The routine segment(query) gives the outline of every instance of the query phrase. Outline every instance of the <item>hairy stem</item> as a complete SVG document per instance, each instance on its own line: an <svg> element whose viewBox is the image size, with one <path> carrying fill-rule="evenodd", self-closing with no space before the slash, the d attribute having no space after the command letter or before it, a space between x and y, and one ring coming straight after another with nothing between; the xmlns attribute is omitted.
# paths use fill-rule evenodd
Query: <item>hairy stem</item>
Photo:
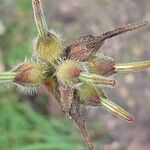
<svg viewBox="0 0 150 150"><path fill-rule="evenodd" d="M73 95L71 102L71 104L67 105L66 104L64 105L70 96L69 97L65 99L65 101L60 100L61 96L61 92L56 88L55 92L56 98L56 99L58 102L61 108L64 113L67 113L67 115L72 118L74 122L75 122L77 126L80 130L80 131L83 136L85 143L87 146L88 150L93 150L94 148L89 134L86 126L86 121L84 112L84 108L79 105L77 99L78 99L77 95L75 98ZM48 84L44 84L44 85L50 93L52 92L51 89ZM67 89L66 89L67 91L69 90ZM75 92L74 95L76 95ZM65 110L64 108L65 106ZM66 111L67 109L67 112Z"/></svg>
<svg viewBox="0 0 150 150"><path fill-rule="evenodd" d="M121 34L131 31L137 29L147 26L149 26L150 25L150 21L149 20L145 20L143 21L131 24L126 25L121 27L119 27L111 31L109 31L99 36L98 37L100 41L104 41L105 40Z"/></svg>
<svg viewBox="0 0 150 150"><path fill-rule="evenodd" d="M72 106L70 110L70 113L69 113L71 117L79 128L81 133L82 134L88 150L93 150L94 148L93 144L92 143L91 138L89 134L87 129L86 120L84 115L83 108L79 106L80 105L76 102L78 101L73 101Z"/></svg>
<svg viewBox="0 0 150 150"><path fill-rule="evenodd" d="M47 35L48 31L48 29L45 18L42 7L41 0L32 0L32 4L34 13L34 16L37 28L40 36L42 36Z"/></svg>

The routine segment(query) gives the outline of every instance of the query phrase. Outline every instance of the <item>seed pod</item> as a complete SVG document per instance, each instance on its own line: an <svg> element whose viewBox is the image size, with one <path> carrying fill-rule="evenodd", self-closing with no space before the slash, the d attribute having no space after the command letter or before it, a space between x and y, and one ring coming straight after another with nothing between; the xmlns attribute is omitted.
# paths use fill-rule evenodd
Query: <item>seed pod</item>
<svg viewBox="0 0 150 150"><path fill-rule="evenodd" d="M86 35L82 37L76 42L67 47L66 52L67 56L68 59L79 60L85 61L87 60L96 53L99 49L104 43L107 39L117 36L121 34L129 32L140 28L145 27L150 25L150 21L149 20L145 20L143 21L131 24L126 25L107 32L101 35L97 36L90 35Z"/></svg>
<svg viewBox="0 0 150 150"><path fill-rule="evenodd" d="M24 63L18 66L14 69L13 68L13 72L17 73L17 74L14 79L13 81L18 84L23 85L32 86L36 86L42 84L46 78L44 66L36 63Z"/></svg>
<svg viewBox="0 0 150 150"><path fill-rule="evenodd" d="M63 51L63 46L61 45L61 41L58 36L53 34L49 32L48 31L47 35L40 37L42 36L38 36L38 37L34 44L34 48L35 54L43 60L48 62L52 62L59 59Z"/></svg>
<svg viewBox="0 0 150 150"><path fill-rule="evenodd" d="M94 56L91 60L90 58L90 62L91 63L87 64L88 70L90 73L94 73L98 75L105 76L106 76L106 77L111 75L115 73L115 61L112 59L108 57L101 55L97 56Z"/></svg>
<svg viewBox="0 0 150 150"><path fill-rule="evenodd" d="M80 98L80 104L88 106L100 106L101 102L101 97L106 97L102 90L99 88L98 94L97 91L96 92L95 88L88 84L82 84L79 89L78 92L78 94Z"/></svg>
<svg viewBox="0 0 150 150"><path fill-rule="evenodd" d="M65 84L70 85L78 83L79 79L79 76L82 70L79 64L78 63L71 60L67 60L65 61L60 65L59 66L57 69L57 70L56 74L58 78L61 82Z"/></svg>
<svg viewBox="0 0 150 150"><path fill-rule="evenodd" d="M102 106L102 107L118 117L119 117L129 122L133 122L134 121L134 117L112 101L108 99L104 93L101 88L97 87L93 87L93 86L87 84L83 84L80 88L80 90L78 92L80 99L79 103L86 106L100 106L98 107Z"/></svg>
<svg viewBox="0 0 150 150"><path fill-rule="evenodd" d="M116 73L124 73L137 71L141 71L141 70L150 68L150 61L133 62L127 63L117 63L112 59L108 57L101 55L97 55L99 56L94 56L91 58L89 63L86 63L87 68L90 73L92 73L103 76L110 76Z"/></svg>
<svg viewBox="0 0 150 150"><path fill-rule="evenodd" d="M62 53L63 49L63 47L61 43L61 38L55 34L51 32L48 31L48 29L45 18L42 7L41 2L41 0L32 0L32 3L34 12L34 16L36 24L39 33L39 37L38 35L37 39L34 44L34 50L38 57L42 58L42 60L50 62L54 61L58 59Z"/></svg>
<svg viewBox="0 0 150 150"><path fill-rule="evenodd" d="M69 57L67 57L68 59L77 60L83 61L88 59L91 55L95 54L101 46L103 43L104 42L100 43L102 42L98 40L98 38L92 35L87 35L82 37L79 39L80 40L67 47L66 51L66 55Z"/></svg>
<svg viewBox="0 0 150 150"><path fill-rule="evenodd" d="M66 60L68 61L65 61L60 65L59 66L57 69L57 70L56 74L58 78L63 84L71 86L80 83L84 82L84 83L97 85L98 86L110 86L114 87L116 85L116 81L114 80L108 79L98 75L92 74L89 73L84 71L83 68L79 62L77 62L70 60Z"/></svg>

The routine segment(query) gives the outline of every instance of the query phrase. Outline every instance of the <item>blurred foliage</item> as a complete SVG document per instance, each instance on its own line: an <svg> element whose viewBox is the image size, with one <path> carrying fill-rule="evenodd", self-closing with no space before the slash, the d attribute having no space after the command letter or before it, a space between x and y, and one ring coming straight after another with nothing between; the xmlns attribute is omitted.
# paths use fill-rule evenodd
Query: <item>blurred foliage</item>
<svg viewBox="0 0 150 150"><path fill-rule="evenodd" d="M3 50L4 48L5 65L7 66L11 66L14 64L16 64L16 61L22 61L25 57L30 55L31 45L32 47L32 42L31 42L33 37L34 31L36 31L32 24L34 22L30 19L32 18L27 17L32 14L32 8L31 1L29 0L24 0L20 1L18 0L14 0L14 3L16 10L17 15L14 22L12 22L7 25L6 26L6 32L3 37L4 38L0 38L0 44L2 48ZM30 26L28 25L31 24ZM32 21L32 23L30 22Z"/></svg>
<svg viewBox="0 0 150 150"><path fill-rule="evenodd" d="M27 14L31 12L32 11L32 7L31 2L30 0L20 0L22 1L19 0L15 0L16 7L18 8L19 12L22 12L23 14Z"/></svg>
<svg viewBox="0 0 150 150"><path fill-rule="evenodd" d="M24 102L19 102L18 97L14 94L9 92L9 96L6 96L7 93L1 93L0 106L0 149L3 150L46 150L50 149L55 150L78 149L78 150L83 149L83 148L80 141L78 133L76 132L75 131L71 124L72 123L62 119L57 120L53 118L49 118L40 114L40 113L34 111L32 107L28 104Z"/></svg>
<svg viewBox="0 0 150 150"><path fill-rule="evenodd" d="M27 39L27 35L26 35L21 32L25 31L21 29L24 27L21 27L17 24L13 24L15 25L11 25L7 27L6 33L3 37L3 39L0 39L1 47L2 47L7 50L4 52L5 62L6 65L10 66L16 63L17 59L19 62L19 60L23 60L26 55L27 57L29 50L28 41L24 41ZM8 43L9 41L9 45Z"/></svg>

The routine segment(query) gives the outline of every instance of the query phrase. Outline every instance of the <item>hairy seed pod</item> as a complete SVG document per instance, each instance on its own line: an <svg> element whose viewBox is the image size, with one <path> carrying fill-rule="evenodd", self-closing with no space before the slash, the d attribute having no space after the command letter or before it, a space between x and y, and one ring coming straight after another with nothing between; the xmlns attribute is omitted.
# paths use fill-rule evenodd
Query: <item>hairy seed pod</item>
<svg viewBox="0 0 150 150"><path fill-rule="evenodd" d="M17 73L16 77L14 78L14 82L20 84L20 85L35 86L39 85L44 82L44 81L46 78L45 73L44 66L41 65L36 63L24 63L18 66L14 69L13 68L13 72Z"/></svg>
<svg viewBox="0 0 150 150"><path fill-rule="evenodd" d="M79 77L80 74L82 70L79 64L78 63L71 60L67 60L65 61L60 65L58 66L57 71L56 73L58 78L61 82L65 84L70 85L78 83Z"/></svg>
<svg viewBox="0 0 150 150"><path fill-rule="evenodd" d="M96 54L99 49L104 43L107 39L114 37L118 35L132 31L140 28L145 27L150 25L150 21L149 20L146 20L132 24L130 24L120 27L119 27L113 30L107 32L101 35L97 36L90 35L86 35L82 37L76 42L67 47L66 52L68 60L69 59L84 61L88 60L89 58L95 54Z"/></svg>
<svg viewBox="0 0 150 150"><path fill-rule="evenodd" d="M64 61L62 64L58 66L57 71L56 73L58 78L63 84L71 86L76 84L84 82L84 83L97 85L98 87L99 85L106 86L110 86L114 87L116 85L116 81L114 80L108 79L98 75L87 73L89 72L84 71L82 64L82 63L77 62L70 60L66 60L68 61Z"/></svg>
<svg viewBox="0 0 150 150"><path fill-rule="evenodd" d="M88 68L89 72L97 74L97 75L106 76L106 77L111 75L115 73L115 61L112 59L108 57L101 55L99 56L95 56L91 59L89 65L88 63Z"/></svg>
<svg viewBox="0 0 150 150"><path fill-rule="evenodd" d="M80 87L79 92L78 90L78 94L80 98L80 102L82 105L91 106L100 106L101 101L101 97L105 97L105 95L102 90L101 91L100 89L98 94L97 92L91 85L87 84L82 84Z"/></svg>
<svg viewBox="0 0 150 150"><path fill-rule="evenodd" d="M32 4L34 12L34 16L35 20L39 35L36 40L34 46L34 50L37 55L45 61L51 62L56 60L60 57L61 53L62 55L63 47L61 43L61 38L57 35L53 33L48 31L48 29L45 18L42 7L41 0L32 0Z"/></svg>
<svg viewBox="0 0 150 150"><path fill-rule="evenodd" d="M98 38L92 35L87 35L82 37L79 39L80 40L67 47L66 52L67 57L68 55L68 59L77 60L83 61L88 59L91 55L95 54L101 46L103 43L102 41L102 43L97 39Z"/></svg>
<svg viewBox="0 0 150 150"><path fill-rule="evenodd" d="M108 57L101 55L97 55L99 56L93 56L90 60L90 62L86 64L87 67L89 72L92 73L103 76L110 76L116 73L123 73L139 71L146 69L149 69L150 67L150 61L131 62L129 63L117 63L112 59Z"/></svg>
<svg viewBox="0 0 150 150"><path fill-rule="evenodd" d="M102 106L102 107L110 112L115 115L119 117L120 117L126 121L131 122L135 121L134 120L134 117L130 114L127 112L122 108L112 101L108 99L104 93L101 88L97 87L93 87L93 86L87 84L83 84L80 88L80 90L78 92L80 99L80 104L87 106Z"/></svg>
<svg viewBox="0 0 150 150"><path fill-rule="evenodd" d="M63 46L61 45L61 41L58 36L53 34L49 32L48 31L47 35L42 36L38 36L38 37L34 44L34 50L38 57L39 57L43 60L48 62L52 62L58 59L58 57L59 59L63 51Z"/></svg>

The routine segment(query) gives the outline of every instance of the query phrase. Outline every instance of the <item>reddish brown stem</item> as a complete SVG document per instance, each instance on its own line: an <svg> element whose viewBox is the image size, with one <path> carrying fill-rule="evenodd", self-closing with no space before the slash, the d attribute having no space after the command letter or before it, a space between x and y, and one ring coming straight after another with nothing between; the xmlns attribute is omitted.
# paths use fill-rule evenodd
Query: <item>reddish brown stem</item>
<svg viewBox="0 0 150 150"><path fill-rule="evenodd" d="M87 146L87 149L89 150L93 150L94 148L93 144L92 143L91 138L89 134L87 129L86 120L84 114L84 108L83 108L80 106L79 105L77 102L73 101L70 111L70 113L69 113L72 118L75 122L79 128L81 133L82 133L84 140Z"/></svg>
<svg viewBox="0 0 150 150"><path fill-rule="evenodd" d="M94 148L90 137L86 126L86 121L84 112L84 108L80 106L77 100L76 93L73 89L66 88L65 89L63 85L60 85L58 89L55 89L55 93L56 99L58 102L63 112L73 119L73 120L76 124L80 130L80 131L83 136L85 143L87 146L88 150L93 150ZM51 87L48 86L48 84L45 84L45 86L49 92L52 92ZM69 106L67 102L67 101L69 101ZM71 89L71 93L70 95L70 91Z"/></svg>
<svg viewBox="0 0 150 150"><path fill-rule="evenodd" d="M105 41L105 40L113 37L130 31L140 28L150 25L150 21L149 20L145 20L145 21L138 22L133 24L126 25L121 27L119 27L111 31L109 31L99 36L87 35L80 38L79 41L76 42L67 47L66 52L67 58L76 60L80 60L84 61L89 59L92 55L96 53L103 44Z"/></svg>
<svg viewBox="0 0 150 150"><path fill-rule="evenodd" d="M105 40L121 34L131 31L137 29L150 25L150 21L146 20L143 21L131 24L126 25L121 27L119 27L111 31L109 31L99 36L98 37L98 38L101 42Z"/></svg>

